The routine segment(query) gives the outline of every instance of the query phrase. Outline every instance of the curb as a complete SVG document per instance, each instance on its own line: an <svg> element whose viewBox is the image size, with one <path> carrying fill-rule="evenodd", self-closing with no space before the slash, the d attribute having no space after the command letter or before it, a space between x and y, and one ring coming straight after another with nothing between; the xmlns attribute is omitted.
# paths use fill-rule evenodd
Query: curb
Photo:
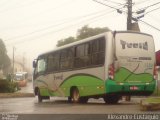
<svg viewBox="0 0 160 120"><path fill-rule="evenodd" d="M160 98L156 97L158 98L149 98L141 100L140 105L140 110L143 111L153 111L160 110ZM147 100L152 99L154 100L151 102ZM157 103L157 101L158 101L158 102Z"/></svg>
<svg viewBox="0 0 160 120"><path fill-rule="evenodd" d="M28 97L32 97L36 96L32 93L0 93L0 98L17 98Z"/></svg>

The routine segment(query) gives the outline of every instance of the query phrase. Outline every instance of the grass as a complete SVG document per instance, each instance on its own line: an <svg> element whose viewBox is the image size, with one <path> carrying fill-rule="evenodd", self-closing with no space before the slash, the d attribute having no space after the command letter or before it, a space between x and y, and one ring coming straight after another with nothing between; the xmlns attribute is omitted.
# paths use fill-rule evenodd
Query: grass
<svg viewBox="0 0 160 120"><path fill-rule="evenodd" d="M160 98L160 88L155 88L154 92L153 92L152 96L159 96Z"/></svg>
<svg viewBox="0 0 160 120"><path fill-rule="evenodd" d="M0 93L0 98L11 98L24 97L34 97L34 94L32 93Z"/></svg>
<svg viewBox="0 0 160 120"><path fill-rule="evenodd" d="M145 99L145 102L152 103L160 103L160 97L152 97Z"/></svg>

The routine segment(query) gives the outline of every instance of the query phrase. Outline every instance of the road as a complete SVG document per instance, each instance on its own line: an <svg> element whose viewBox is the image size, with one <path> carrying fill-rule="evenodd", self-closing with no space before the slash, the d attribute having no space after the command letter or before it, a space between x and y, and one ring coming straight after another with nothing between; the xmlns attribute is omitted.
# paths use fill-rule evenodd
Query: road
<svg viewBox="0 0 160 120"><path fill-rule="evenodd" d="M86 120L94 120L105 119L106 115L111 114L156 114L158 115L160 111L156 111L152 112L150 111L146 112L140 111L140 107L139 104L140 98L134 98L129 102L124 101L120 101L117 105L106 105L103 101L102 99L95 100L90 98L89 103L85 104L74 104L68 103L66 98L64 98L52 97L51 100L47 100L41 103L38 103L36 97L32 97L30 98L4 98L0 100L0 112L1 114L8 113L16 115L20 115L23 119L19 119L22 120L45 120L53 120L52 117L57 118L54 120L73 120L77 119L78 120L82 120L79 118L82 118Z"/></svg>
<svg viewBox="0 0 160 120"><path fill-rule="evenodd" d="M28 119L33 120L30 118L39 117L34 119L36 119L40 120L45 116L47 117L49 116L47 115L59 115L57 116L53 116L57 118L56 120L60 119L61 120L65 120L66 114L67 115L72 115L66 117L70 120L74 118L81 118L78 116L73 116L75 117L72 116L80 113L81 117L86 117L85 114L87 117L95 116L91 118L88 119L92 119L97 117L95 115L100 114L97 116L104 118L106 114L154 114L159 114L160 112L160 111L156 111L152 112L150 111L146 112L140 111L140 107L139 104L141 99L143 99L144 98L134 97L128 102L124 100L121 100L118 104L114 105L108 105L104 103L103 99L89 99L89 102L86 104L72 104L67 102L67 98L53 97L52 96L50 100L44 100L44 102L40 103L38 103L37 97L27 97L23 98L1 98L0 101L0 113L2 114L4 113L17 114L21 115L24 114L23 117L27 119L20 119L22 120L26 120ZM22 88L20 92L32 92L32 83L29 83L26 88ZM61 114L65 115L65 116L58 116ZM92 114L93 115L89 116L86 114ZM44 115L44 116L39 116L41 114ZM38 116L34 116L34 115L38 115ZM45 120L49 120L51 119L47 119Z"/></svg>
<svg viewBox="0 0 160 120"><path fill-rule="evenodd" d="M124 100L122 100L116 105L106 105L103 100L104 99L89 99L89 102L86 104L72 104L67 102L67 98L57 97L51 97L51 99L49 100L45 100L41 103L38 103L37 97L26 97L24 98L1 98L0 103L0 112L20 113L29 114L42 114L40 113L47 114L98 114L117 113L143 113L140 109L139 103L142 98L134 97L132 97L131 101L128 102ZM27 87L22 87L20 91L17 92L27 93L32 93L33 91L32 82L28 82Z"/></svg>
<svg viewBox="0 0 160 120"><path fill-rule="evenodd" d="M21 87L21 89L17 92L24 93L33 93L33 85L31 81L29 81L28 83L27 81L27 86L25 87Z"/></svg>
<svg viewBox="0 0 160 120"><path fill-rule="evenodd" d="M135 101L137 101L139 100L134 99L134 101L128 102L122 101L117 105L106 105L103 101L102 99L97 100L91 99L90 100L88 104L72 104L68 103L66 98L64 98L52 97L51 100L47 100L42 103L38 103L36 97L31 97L33 98L15 98L1 99L0 104L0 112L20 113L39 114L43 113L44 114L97 114L116 113L140 113L139 106Z"/></svg>

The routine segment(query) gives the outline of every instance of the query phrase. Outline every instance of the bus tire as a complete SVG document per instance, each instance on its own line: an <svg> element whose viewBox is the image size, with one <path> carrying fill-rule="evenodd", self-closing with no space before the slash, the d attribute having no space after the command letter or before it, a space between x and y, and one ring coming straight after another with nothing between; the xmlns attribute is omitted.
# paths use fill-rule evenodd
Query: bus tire
<svg viewBox="0 0 160 120"><path fill-rule="evenodd" d="M68 97L68 102L71 103L72 103L72 99L69 95Z"/></svg>
<svg viewBox="0 0 160 120"><path fill-rule="evenodd" d="M72 103L79 103L80 101L80 96L79 91L76 87L72 89L71 94L71 99Z"/></svg>
<svg viewBox="0 0 160 120"><path fill-rule="evenodd" d="M40 91L39 88L37 92L38 98L38 102L41 103L43 99L44 98L40 95Z"/></svg>
<svg viewBox="0 0 160 120"><path fill-rule="evenodd" d="M116 95L106 95L105 97L104 95L104 100L106 104L117 104L120 98L120 96Z"/></svg>
<svg viewBox="0 0 160 120"><path fill-rule="evenodd" d="M88 97L80 97L80 98L79 102L82 103L87 103L88 101Z"/></svg>

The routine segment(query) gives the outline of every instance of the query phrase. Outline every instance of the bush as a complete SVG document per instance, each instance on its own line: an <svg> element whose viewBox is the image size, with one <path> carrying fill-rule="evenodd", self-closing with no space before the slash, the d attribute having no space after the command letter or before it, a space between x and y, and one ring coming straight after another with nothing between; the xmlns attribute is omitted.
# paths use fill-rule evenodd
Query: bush
<svg viewBox="0 0 160 120"><path fill-rule="evenodd" d="M153 93L152 96L160 96L160 89L156 88Z"/></svg>
<svg viewBox="0 0 160 120"><path fill-rule="evenodd" d="M18 86L17 83L8 81L9 80L4 79L0 79L0 93L11 93L16 91Z"/></svg>

